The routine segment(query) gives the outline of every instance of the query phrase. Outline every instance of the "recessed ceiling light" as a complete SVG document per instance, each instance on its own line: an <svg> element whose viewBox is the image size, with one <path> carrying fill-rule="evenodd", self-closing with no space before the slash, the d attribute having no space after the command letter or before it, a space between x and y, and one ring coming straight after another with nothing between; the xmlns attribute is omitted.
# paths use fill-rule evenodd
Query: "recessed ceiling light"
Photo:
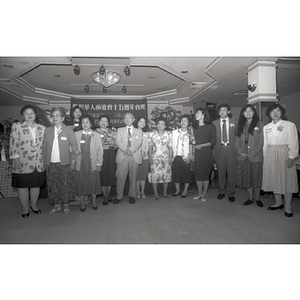
<svg viewBox="0 0 300 300"><path fill-rule="evenodd" d="M3 64L4 67L10 68L14 68L12 65L8 64Z"/></svg>
<svg viewBox="0 0 300 300"><path fill-rule="evenodd" d="M184 73L182 74L187 73L189 72L186 70L182 70L181 73Z"/></svg>
<svg viewBox="0 0 300 300"><path fill-rule="evenodd" d="M61 76L57 74L55 75L53 76L57 78L58 78L62 77Z"/></svg>

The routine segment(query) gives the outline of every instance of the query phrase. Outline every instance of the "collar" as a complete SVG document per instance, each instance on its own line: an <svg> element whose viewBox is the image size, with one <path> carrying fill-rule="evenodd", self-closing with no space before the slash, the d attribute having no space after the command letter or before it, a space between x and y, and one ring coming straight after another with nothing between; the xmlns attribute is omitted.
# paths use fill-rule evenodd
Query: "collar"
<svg viewBox="0 0 300 300"><path fill-rule="evenodd" d="M220 118L220 122L223 123L223 120L226 120L226 124L227 122L229 125L229 121L230 121L228 116L224 119Z"/></svg>
<svg viewBox="0 0 300 300"><path fill-rule="evenodd" d="M89 135L93 134L92 133L92 129L90 132L85 132L83 129L82 134Z"/></svg>
<svg viewBox="0 0 300 300"><path fill-rule="evenodd" d="M133 127L134 126L126 126L127 130L130 128L132 131Z"/></svg>

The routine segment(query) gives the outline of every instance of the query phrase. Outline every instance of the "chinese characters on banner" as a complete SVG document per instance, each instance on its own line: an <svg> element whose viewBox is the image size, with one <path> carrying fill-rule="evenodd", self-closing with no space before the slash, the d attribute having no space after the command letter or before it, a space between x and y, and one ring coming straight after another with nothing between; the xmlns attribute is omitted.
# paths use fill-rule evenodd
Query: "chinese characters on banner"
<svg viewBox="0 0 300 300"><path fill-rule="evenodd" d="M71 108L74 106L78 106L82 108L84 112L90 115L94 118L95 125L97 125L101 115L107 115L110 119L110 126L116 128L124 126L124 122L123 117L126 112L131 112L135 118L142 116L147 120L147 100L113 100L109 99L105 100L89 100L71 99Z"/></svg>

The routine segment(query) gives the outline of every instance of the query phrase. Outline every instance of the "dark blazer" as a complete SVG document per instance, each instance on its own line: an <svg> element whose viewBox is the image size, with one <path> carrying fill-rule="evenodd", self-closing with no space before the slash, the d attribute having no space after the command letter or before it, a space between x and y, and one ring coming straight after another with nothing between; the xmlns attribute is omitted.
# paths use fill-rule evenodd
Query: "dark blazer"
<svg viewBox="0 0 300 300"><path fill-rule="evenodd" d="M258 122L257 126L254 128L253 135L249 134L248 143L248 157L249 161L254 162L262 162L263 160L263 150L262 152L263 144L263 126L264 126L263 122ZM238 161L242 161L246 159L246 157L242 157L240 154L244 152L245 152L245 135L243 132L240 137L236 136L235 141L235 146L237 153L237 159Z"/></svg>
<svg viewBox="0 0 300 300"><path fill-rule="evenodd" d="M68 127L64 124L62 124L61 131L58 136L58 140L59 148L60 155L61 165L67 165L71 163L71 153L70 149L72 148L72 153L78 149L77 142L75 135L72 128ZM54 138L55 129L53 124L51 127L46 128L44 135L43 146L43 157L45 165L50 165L51 156Z"/></svg>
<svg viewBox="0 0 300 300"><path fill-rule="evenodd" d="M236 156L235 143L235 138L237 125L237 121L231 118L229 118L229 143L231 144L225 147L229 147L231 150L233 155ZM215 160L217 160L220 154L220 152L223 146L221 145L222 141L221 132L220 121L219 117L218 119L213 121L214 126L215 124L216 129L216 133L217 141L215 146L214 147L214 152Z"/></svg>

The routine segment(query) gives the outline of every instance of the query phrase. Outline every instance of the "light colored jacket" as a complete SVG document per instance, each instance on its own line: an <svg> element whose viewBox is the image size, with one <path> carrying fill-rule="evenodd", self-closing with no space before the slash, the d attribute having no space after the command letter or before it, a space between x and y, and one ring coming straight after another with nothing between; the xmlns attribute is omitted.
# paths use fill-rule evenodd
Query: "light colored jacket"
<svg viewBox="0 0 300 300"><path fill-rule="evenodd" d="M44 165L42 154L43 150L43 135L46 127L40 124L36 124L36 137L34 141L28 125L26 122L22 123L13 123L10 136L10 151L9 149L10 158L13 159L19 158L22 165L22 169L16 169L13 162L12 171L13 173L26 174L32 173L36 167L38 172L42 172L45 170Z"/></svg>
<svg viewBox="0 0 300 300"><path fill-rule="evenodd" d="M91 166L92 171L95 171L97 166L102 166L103 162L103 149L101 140L101 136L98 132L94 131L92 131L91 136L90 150ZM73 156L73 159L75 159L75 170L80 171L81 161L82 155L81 157L81 154L77 156ZM80 151L81 145L80 147L81 142L81 138L82 136L83 130L82 130L75 132L75 134L79 151Z"/></svg>
<svg viewBox="0 0 300 300"><path fill-rule="evenodd" d="M71 162L71 158L72 156L70 151L71 147L74 153L78 148L75 135L72 129L64 124L62 124L61 131L58 135L58 140L60 157L61 165L69 165ZM43 157L45 165L50 165L51 156L53 145L55 131L54 124L50 127L46 128L44 135L43 146Z"/></svg>
<svg viewBox="0 0 300 300"><path fill-rule="evenodd" d="M140 148L142 144L143 136L142 130L137 128L133 127L132 134L131 147L129 148L133 154L133 157L136 162L136 163L141 164L142 162L142 157L141 153ZM124 159L126 155L124 153L127 148L127 126L118 128L116 136L117 146L118 144L118 149L116 159L116 163L121 163Z"/></svg>

